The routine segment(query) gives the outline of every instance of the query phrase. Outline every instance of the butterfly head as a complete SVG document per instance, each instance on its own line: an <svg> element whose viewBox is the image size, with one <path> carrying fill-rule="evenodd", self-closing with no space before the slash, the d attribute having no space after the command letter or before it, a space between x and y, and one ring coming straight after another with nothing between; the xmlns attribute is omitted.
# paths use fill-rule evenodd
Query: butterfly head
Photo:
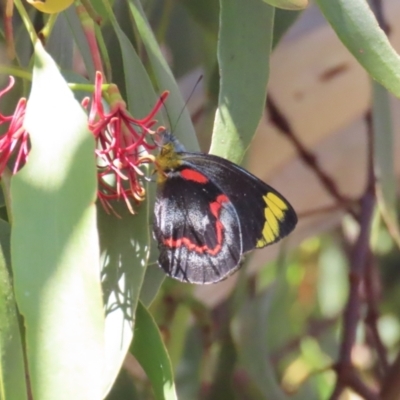
<svg viewBox="0 0 400 400"><path fill-rule="evenodd" d="M186 151L184 147L171 132L163 127L157 130L154 136L154 140L155 144L159 147L161 152L165 147L171 147L172 150L176 152L182 152Z"/></svg>
<svg viewBox="0 0 400 400"><path fill-rule="evenodd" d="M175 137L171 132L163 128L156 131L154 139L156 145L160 148L159 153L156 157L155 161L158 178L157 179L158 182L161 183L165 180L168 173L179 167L182 163L182 161L179 153L186 151L184 147Z"/></svg>

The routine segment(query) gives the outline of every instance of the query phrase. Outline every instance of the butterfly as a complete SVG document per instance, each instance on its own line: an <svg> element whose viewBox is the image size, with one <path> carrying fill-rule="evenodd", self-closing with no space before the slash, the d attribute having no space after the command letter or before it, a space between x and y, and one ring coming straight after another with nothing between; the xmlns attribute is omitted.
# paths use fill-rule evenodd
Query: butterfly
<svg viewBox="0 0 400 400"><path fill-rule="evenodd" d="M157 133L160 151L155 160L157 176L157 191L154 211L153 234L158 243L159 255L158 262L161 268L170 276L181 281L197 284L205 284L219 282L240 268L242 256L251 250L273 244L287 235L295 228L297 221L296 213L288 201L277 191L241 167L223 158L214 155L187 151L170 132L164 130Z"/></svg>

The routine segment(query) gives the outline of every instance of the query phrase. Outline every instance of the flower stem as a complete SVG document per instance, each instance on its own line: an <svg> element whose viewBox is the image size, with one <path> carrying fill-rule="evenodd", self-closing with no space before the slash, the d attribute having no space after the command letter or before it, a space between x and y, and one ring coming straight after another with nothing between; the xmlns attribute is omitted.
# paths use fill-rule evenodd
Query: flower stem
<svg viewBox="0 0 400 400"><path fill-rule="evenodd" d="M14 3L19 13L29 35L33 45L37 42L38 38L36 34L35 29L33 25L25 8L21 2L21 0L14 0Z"/></svg>

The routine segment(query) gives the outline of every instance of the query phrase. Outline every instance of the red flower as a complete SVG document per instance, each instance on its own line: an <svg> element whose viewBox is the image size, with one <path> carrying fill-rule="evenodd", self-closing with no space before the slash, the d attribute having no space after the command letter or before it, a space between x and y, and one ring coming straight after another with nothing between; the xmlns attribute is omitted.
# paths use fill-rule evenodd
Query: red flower
<svg viewBox="0 0 400 400"><path fill-rule="evenodd" d="M23 125L26 108L26 99L22 97L19 101L13 114L9 116L6 116L0 113L0 124L9 123L7 132L0 137L0 175L2 175L12 155L15 155L14 166L11 172L14 174L26 163L29 151L29 139L28 134ZM0 98L14 87L15 79L10 76L9 83L7 87L0 92Z"/></svg>
<svg viewBox="0 0 400 400"><path fill-rule="evenodd" d="M139 169L141 165L154 161L154 157L147 153L155 147L147 142L148 136L155 132L150 129L156 122L154 117L161 107L168 93L164 92L148 116L142 119L136 119L130 116L126 109L126 105L121 97L116 85L110 84L106 93L111 111L105 112L102 101L102 76L100 72L96 73L95 90L89 115L89 128L96 140L96 153L98 165L98 197L107 212L112 210L111 201L123 198L130 212L133 213L131 199L137 203L143 201L145 196L145 190L142 185L143 170Z"/></svg>
<svg viewBox="0 0 400 400"><path fill-rule="evenodd" d="M103 107L102 96L102 75L98 71L96 75L95 88L88 120L89 128L96 140L96 148L98 184L98 197L107 212L113 209L111 204L112 200L124 199L130 212L134 212L130 201L138 203L145 199L145 190L142 184L144 172L139 168L144 164L154 161L154 157L149 153L155 146L147 141L149 135L155 134L152 128L156 122L154 117L163 104L168 93L163 93L148 116L142 119L136 119L130 116L116 86L111 84L105 94L108 100L110 111L106 112ZM0 177L12 156L14 164L12 171L13 175L27 162L29 150L29 136L23 125L26 108L26 99L21 97L13 114L9 116L0 114L0 124L8 123L8 131L0 137ZM10 76L10 84L0 92L0 97L10 91L16 80ZM89 100L85 98L84 105L87 105Z"/></svg>

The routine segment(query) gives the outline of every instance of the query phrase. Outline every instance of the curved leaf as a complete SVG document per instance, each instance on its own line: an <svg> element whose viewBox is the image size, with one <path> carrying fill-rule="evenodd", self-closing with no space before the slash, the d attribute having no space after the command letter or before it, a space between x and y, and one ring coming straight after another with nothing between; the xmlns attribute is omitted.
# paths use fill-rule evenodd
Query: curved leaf
<svg viewBox="0 0 400 400"><path fill-rule="evenodd" d="M87 72L87 74L94 82L95 72L92 56L91 55L89 45L86 38L80 21L74 7L69 7L63 14L66 19L68 24L70 28L70 35L73 36L77 47L79 50Z"/></svg>
<svg viewBox="0 0 400 400"><path fill-rule="evenodd" d="M17 311L11 279L9 272L11 268L10 261L10 225L0 219L0 319L1 323L0 334L0 399L17 399L24 400L28 398L28 392L26 384L26 373L24 364L22 343L18 321Z"/></svg>
<svg viewBox="0 0 400 400"><path fill-rule="evenodd" d="M301 10L307 7L308 5L308 0L262 0L264 1L272 6L276 7L280 9L289 10Z"/></svg>
<svg viewBox="0 0 400 400"><path fill-rule="evenodd" d="M69 34L70 30L67 21L65 17L65 13L60 13L57 18L53 27L50 35L46 44L46 50L52 57L57 64L61 69L72 70L73 68L73 37Z"/></svg>
<svg viewBox="0 0 400 400"><path fill-rule="evenodd" d="M194 128L192 124L191 119L181 95L179 88L167 63L161 51L144 13L140 0L130 0L129 5L132 15L136 22L137 28L145 46L159 86L162 91L169 90L170 94L165 103L169 116L175 125L174 130L174 134L181 140L182 144L192 151L198 150L198 145Z"/></svg>
<svg viewBox="0 0 400 400"><path fill-rule="evenodd" d="M301 11L289 11L280 9L276 9L275 12L274 24L273 39L272 48L274 49L284 35L290 28L301 14Z"/></svg>
<svg viewBox="0 0 400 400"><path fill-rule="evenodd" d="M107 215L103 210L99 210L99 226L103 259L103 284L106 300L106 348L107 370L104 385L104 395L108 392L118 373L132 340L134 325L134 316L149 256L150 228L148 221L149 217L149 195L146 201L142 203L136 216L129 215L124 204L113 206L121 217L117 218L113 215ZM120 27L110 8L110 19L118 39L121 49L124 72L128 106L133 115L138 118L147 115L152 108L157 98L146 71L132 44ZM103 1L104 6L109 7L107 3Z"/></svg>
<svg viewBox="0 0 400 400"><path fill-rule="evenodd" d="M274 294L274 292L270 290L252 299L248 299L243 305L237 317L240 322L240 327L234 337L237 343L237 350L240 361L261 392L264 394L265 398L272 398L278 400L287 400L288 398L280 387L274 371L268 356L268 344L266 339L270 334L266 317L269 313Z"/></svg>
<svg viewBox="0 0 400 400"><path fill-rule="evenodd" d="M13 179L11 184L13 221L11 244L15 291L18 307L25 320L27 357L33 397L40 400L68 399L97 400L101 397L104 321L99 269L99 254L94 201L96 193L96 173L94 155L94 139L87 129L87 117L62 78L53 60L38 41L35 46L35 59L32 88L28 101L25 123L30 136L32 147L27 164Z"/></svg>
<svg viewBox="0 0 400 400"><path fill-rule="evenodd" d="M115 32L121 49L128 105L131 112L136 118L140 118L146 116L153 107L157 99L157 97L147 72L143 65L132 44L120 26L116 18L110 5L106 0L102 0L103 6L107 8L110 20Z"/></svg>
<svg viewBox="0 0 400 400"><path fill-rule="evenodd" d="M106 311L106 370L104 382L103 395L107 394L116 378L132 340L135 321L133 317L135 312L148 261L150 242L149 206L151 202L149 194L146 201L140 205L137 215L133 216L127 212L125 204L118 204L112 205L121 218L106 214L103 210L99 208L99 228L103 263L102 268L103 286L105 295ZM102 0L102 4L108 11L110 21L115 31L121 50L128 107L132 114L137 118L145 117L153 107L157 99L155 92L148 75L132 44L119 25L108 2Z"/></svg>
<svg viewBox="0 0 400 400"><path fill-rule="evenodd" d="M377 202L379 209L391 235L399 247L400 245L400 229L398 221L397 202L396 195L397 181L395 172L394 147L394 134L391 111L389 93L379 84L373 81L372 90L372 117L374 144L373 146L374 152L374 168L376 179L376 190Z"/></svg>
<svg viewBox="0 0 400 400"><path fill-rule="evenodd" d="M147 212L147 202L141 205L139 212L135 215L131 215L122 201L113 205L114 210L119 214L120 219L113 214L109 215L100 206L98 219L102 260L102 280L106 310L105 341L105 353L106 361L103 386L103 397L107 394L118 374L132 340L136 309L146 269L149 252L149 237Z"/></svg>
<svg viewBox="0 0 400 400"><path fill-rule="evenodd" d="M158 266L157 262L151 263L149 260L149 263L144 280L141 291L140 296L140 300L147 308L152 303L166 277L165 272Z"/></svg>
<svg viewBox="0 0 400 400"><path fill-rule="evenodd" d="M146 308L139 302L136 313L136 318L135 333L132 348L132 352L146 373L152 384L156 400L176 400L177 398L170 359L166 350L156 323Z"/></svg>
<svg viewBox="0 0 400 400"><path fill-rule="evenodd" d="M218 107L216 114L210 153L216 154L235 162L240 162L254 135L265 106L267 84L269 73L269 58L271 49L274 14L274 8L258 0L221 0L221 10L218 55L221 79Z"/></svg>
<svg viewBox="0 0 400 400"><path fill-rule="evenodd" d="M334 1L328 0L315 0L325 17L332 26L340 39L358 61L374 79L380 83L396 96L400 98L400 57L393 48L384 32L379 26L374 15L365 0L351 0L353 1L341 0Z"/></svg>

